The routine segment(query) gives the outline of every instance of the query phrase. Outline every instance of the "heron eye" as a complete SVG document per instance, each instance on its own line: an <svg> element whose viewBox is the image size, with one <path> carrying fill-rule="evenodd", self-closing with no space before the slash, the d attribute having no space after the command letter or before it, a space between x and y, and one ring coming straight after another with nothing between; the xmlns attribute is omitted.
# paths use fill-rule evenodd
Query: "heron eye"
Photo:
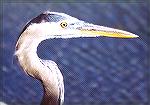
<svg viewBox="0 0 150 105"><path fill-rule="evenodd" d="M60 24L62 28L63 28L67 27L67 23L65 22L63 22Z"/></svg>

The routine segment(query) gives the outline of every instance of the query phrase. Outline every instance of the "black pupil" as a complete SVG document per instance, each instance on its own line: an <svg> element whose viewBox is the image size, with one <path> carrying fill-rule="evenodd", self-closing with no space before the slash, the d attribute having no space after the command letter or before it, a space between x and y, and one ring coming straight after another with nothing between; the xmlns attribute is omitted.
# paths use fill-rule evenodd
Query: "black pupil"
<svg viewBox="0 0 150 105"><path fill-rule="evenodd" d="M65 22L64 24L63 22L63 26L66 26Z"/></svg>

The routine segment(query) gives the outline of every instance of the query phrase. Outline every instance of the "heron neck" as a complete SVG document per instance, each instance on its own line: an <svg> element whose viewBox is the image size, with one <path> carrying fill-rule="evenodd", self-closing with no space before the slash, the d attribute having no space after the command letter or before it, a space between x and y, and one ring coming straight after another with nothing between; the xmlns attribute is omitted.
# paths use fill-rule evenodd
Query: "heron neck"
<svg viewBox="0 0 150 105"><path fill-rule="evenodd" d="M27 37L23 37L19 38L19 39L17 43L16 50L16 55L21 66L26 73L35 78L40 79L40 75L37 69L39 69L40 65L41 67L40 63L39 59L40 59L37 54L36 51L37 53L37 47L42 40L29 38Z"/></svg>
<svg viewBox="0 0 150 105"><path fill-rule="evenodd" d="M43 84L44 92L43 98L40 105L59 105L58 98L58 93L57 95L55 91L57 90L53 87L47 87L48 84ZM50 84L49 84L50 86L52 85Z"/></svg>
<svg viewBox="0 0 150 105"><path fill-rule="evenodd" d="M44 90L43 101L42 99L41 105L58 105L58 90L56 88L55 84L52 84L53 82L50 77L52 77L49 75L51 75L49 71L41 62L41 60L38 56L36 52L37 52L37 48L39 44L42 40L43 39L37 39L27 38L21 39L24 37L20 38L18 42L16 54L20 64L24 71L29 75L37 79L39 79L42 83Z"/></svg>

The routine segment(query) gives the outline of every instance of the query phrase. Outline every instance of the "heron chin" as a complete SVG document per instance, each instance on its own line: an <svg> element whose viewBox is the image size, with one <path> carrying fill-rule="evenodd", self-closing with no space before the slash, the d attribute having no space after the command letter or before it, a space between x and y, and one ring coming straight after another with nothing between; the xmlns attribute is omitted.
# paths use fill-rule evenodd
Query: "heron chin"
<svg viewBox="0 0 150 105"><path fill-rule="evenodd" d="M102 26L96 25L82 21L78 19L63 13L53 12L45 11L47 12L42 13L28 22L21 33L19 38L16 44L15 54L22 69L28 75L41 81L44 91L43 98L41 102L41 105L63 105L64 101L64 85L63 78L62 74L57 65L54 61L50 60L48 60L40 59L37 54L37 48L40 42L47 39L62 38L68 38L89 37L97 37L101 36L119 38L134 38L138 37L138 36L132 33L125 31L117 29Z"/></svg>

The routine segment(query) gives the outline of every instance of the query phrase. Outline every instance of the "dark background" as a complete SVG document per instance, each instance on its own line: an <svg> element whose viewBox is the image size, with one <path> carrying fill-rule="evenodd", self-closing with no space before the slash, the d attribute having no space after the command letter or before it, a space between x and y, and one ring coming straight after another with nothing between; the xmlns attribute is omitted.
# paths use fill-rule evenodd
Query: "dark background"
<svg viewBox="0 0 150 105"><path fill-rule="evenodd" d="M1 38L2 40L0 45L1 53L0 60L1 58L0 69L0 87L0 101L7 103L9 105L39 105L42 97L43 92L42 87L39 81L32 78L26 75L17 65L15 60L13 64L13 56L14 52L15 44L19 35L27 21L28 21L42 12L48 10L58 12L63 12L70 15L80 19L94 24L112 27L128 31L133 33L139 35L139 38L131 39L119 39L103 37L93 38L62 39L56 39L43 41L38 48L38 54L40 58L45 59L50 59L56 62L62 72L64 77L65 87L65 105L150 105L148 101L150 88L148 84L149 80L150 72L149 64L148 63L150 59L149 53L150 37L149 25L148 23L150 11L148 2L118 2L106 3L102 2L88 3L3 3L2 8L1 15L2 27Z"/></svg>

